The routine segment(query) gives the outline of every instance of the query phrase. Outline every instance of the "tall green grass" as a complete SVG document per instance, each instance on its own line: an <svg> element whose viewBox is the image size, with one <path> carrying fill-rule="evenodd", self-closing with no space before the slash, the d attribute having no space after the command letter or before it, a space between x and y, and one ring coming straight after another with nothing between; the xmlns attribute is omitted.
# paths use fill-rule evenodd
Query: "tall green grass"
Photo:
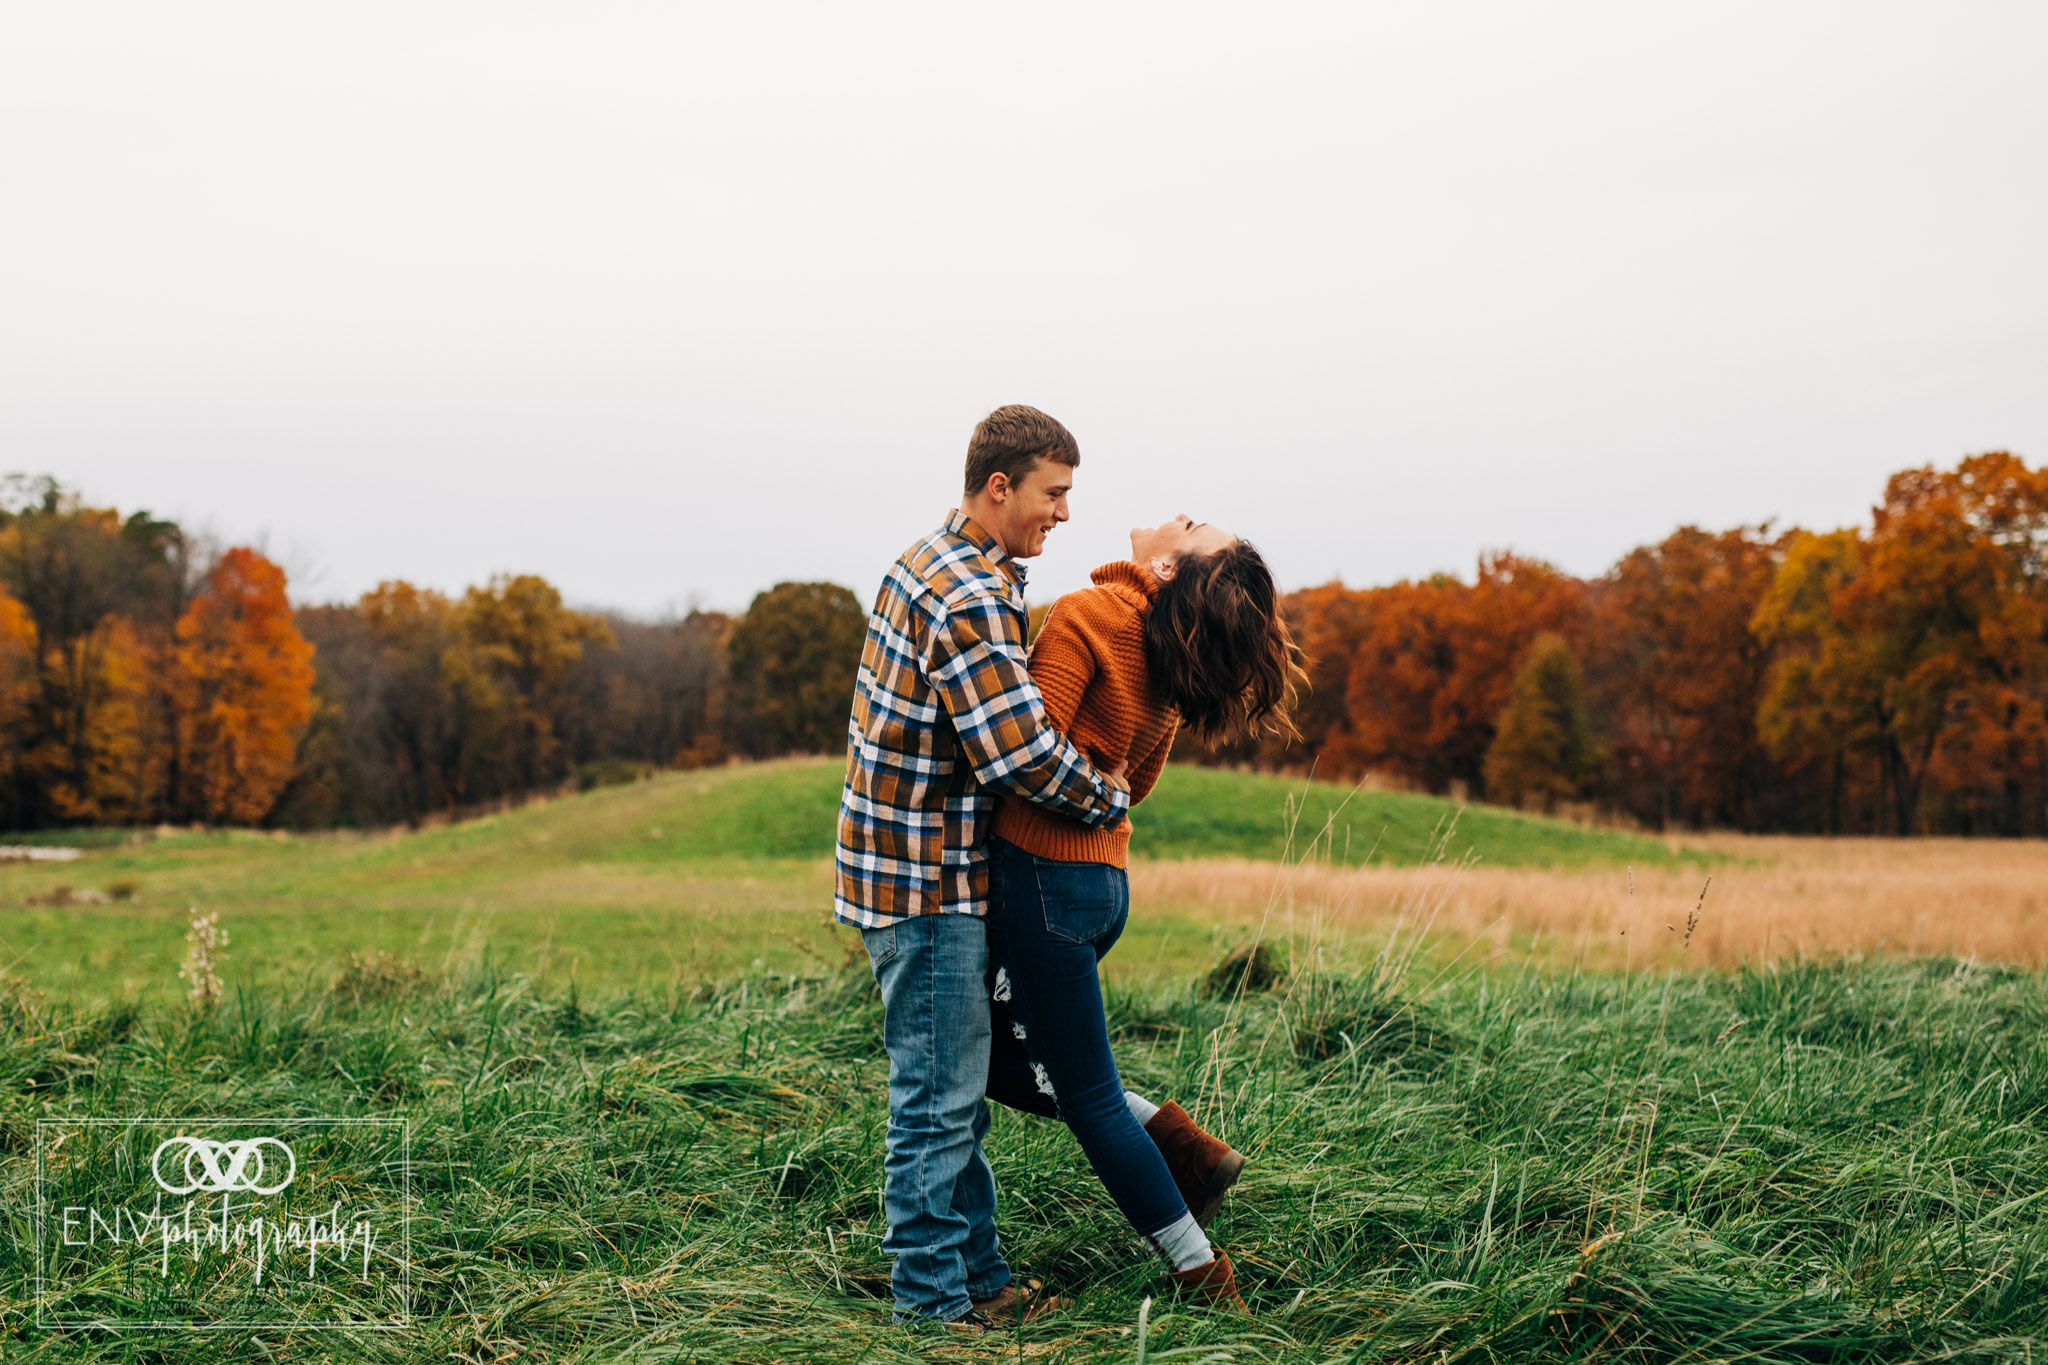
<svg viewBox="0 0 2048 1365"><path fill-rule="evenodd" d="M1050 1361L2030 1361L2048 1349L2048 983L2042 976L1945 962L1813 965L1721 975L1450 972L1384 960L1375 973L1283 975L1240 997L1187 983L1111 992L1110 1020L1128 1082L1153 1096L1179 1096L1252 1158L1213 1234L1238 1259L1255 1318L1237 1321L1176 1302L1058 1125L1001 1112L989 1140L1010 1260L1073 1298L1070 1309L1009 1336L975 1341L889 1325L877 1195L887 1113L878 1001L864 965L803 976L752 973L683 991L584 996L501 973L487 960L452 978L360 966L280 998L241 993L209 1017L178 1006L83 1006L12 991L0 1012L0 1200L12 1234L0 1246L0 1355L10 1361L887 1361L1020 1358ZM33 1119L88 1114L404 1114L412 1127L417 1326L409 1333L61 1334L31 1327L26 1217Z"/></svg>

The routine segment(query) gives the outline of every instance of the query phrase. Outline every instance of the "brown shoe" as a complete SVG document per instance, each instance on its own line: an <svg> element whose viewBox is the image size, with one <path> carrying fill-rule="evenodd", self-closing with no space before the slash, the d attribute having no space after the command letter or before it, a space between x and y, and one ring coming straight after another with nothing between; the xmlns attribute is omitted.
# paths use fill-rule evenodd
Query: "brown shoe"
<svg viewBox="0 0 2048 1365"><path fill-rule="evenodd" d="M1210 1263L1189 1270L1168 1272L1183 1289L1192 1290L1202 1303L1223 1311L1249 1315L1250 1310L1240 1294L1235 1282L1234 1269L1226 1253L1218 1248Z"/></svg>
<svg viewBox="0 0 2048 1365"><path fill-rule="evenodd" d="M1019 1284L1014 1280L991 1298L972 1300L972 1313L1001 1326L1014 1326L1018 1323L1031 1321L1043 1314L1065 1308L1066 1299L1044 1293L1043 1281L1032 1279Z"/></svg>
<svg viewBox="0 0 2048 1365"><path fill-rule="evenodd" d="M1176 1102L1169 1101L1143 1126L1160 1150L1186 1204L1200 1226L1205 1229L1218 1210L1227 1191L1237 1181L1245 1165L1245 1158L1219 1139L1201 1129Z"/></svg>

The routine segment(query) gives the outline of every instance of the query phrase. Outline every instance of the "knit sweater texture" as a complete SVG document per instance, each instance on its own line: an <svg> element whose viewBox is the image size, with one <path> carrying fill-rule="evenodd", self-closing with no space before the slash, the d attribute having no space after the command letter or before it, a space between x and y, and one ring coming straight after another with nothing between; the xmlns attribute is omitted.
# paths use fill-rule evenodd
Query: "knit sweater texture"
<svg viewBox="0 0 2048 1365"><path fill-rule="evenodd" d="M1092 586L1057 598L1030 650L1030 674L1041 693L1051 726L1065 734L1099 771L1109 772L1126 763L1133 808L1149 793L1163 767L1177 727L1177 714L1153 686L1143 649L1143 621L1159 589L1155 580L1135 563L1120 560L1093 570ZM1126 866L1132 820L1127 818L1109 829L1091 828L1006 794L997 805L994 834L1047 860Z"/></svg>

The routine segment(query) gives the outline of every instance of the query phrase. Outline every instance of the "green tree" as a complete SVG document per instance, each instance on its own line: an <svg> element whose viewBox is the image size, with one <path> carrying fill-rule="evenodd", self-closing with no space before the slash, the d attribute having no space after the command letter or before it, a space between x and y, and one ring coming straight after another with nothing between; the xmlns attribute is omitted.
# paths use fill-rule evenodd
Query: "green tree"
<svg viewBox="0 0 2048 1365"><path fill-rule="evenodd" d="M851 592L834 584L784 582L756 596L728 639L730 689L728 713L736 748L758 758L793 753L837 752L844 744L853 691L866 631L866 612Z"/></svg>
<svg viewBox="0 0 2048 1365"><path fill-rule="evenodd" d="M1484 762L1488 797L1506 803L1539 802L1547 812L1561 800L1582 799L1594 793L1605 757L1595 733L1580 669L1565 638L1552 632L1537 638L1511 687L1509 699L1496 720L1496 735Z"/></svg>

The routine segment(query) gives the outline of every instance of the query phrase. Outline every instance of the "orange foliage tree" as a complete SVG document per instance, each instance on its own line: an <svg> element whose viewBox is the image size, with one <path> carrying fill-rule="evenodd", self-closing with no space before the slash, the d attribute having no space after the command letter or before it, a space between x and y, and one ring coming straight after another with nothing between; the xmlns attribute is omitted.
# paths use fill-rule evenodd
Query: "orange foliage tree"
<svg viewBox="0 0 2048 1365"><path fill-rule="evenodd" d="M1321 753L1349 729L1348 688L1353 661L1366 630L1368 618L1367 595L1334 583L1292 593L1284 601L1284 611L1310 680L1300 701L1296 719L1300 747L1310 754ZM1332 755L1332 772L1336 766L1336 755Z"/></svg>
<svg viewBox="0 0 2048 1365"><path fill-rule="evenodd" d="M1516 673L1530 644L1546 632L1572 636L1583 628L1585 585L1542 562L1501 552L1482 557L1476 581L1471 586L1447 575L1362 593L1358 636L1350 644L1345 696L1347 724L1329 739L1322 756L1332 774L1386 769L1438 792L1456 783L1476 793L1484 791L1483 763ZM1328 659L1315 659L1311 678L1330 672Z"/></svg>
<svg viewBox="0 0 2048 1365"><path fill-rule="evenodd" d="M2042 726L2044 524L2048 526L2048 492L2040 475L2002 452L1966 460L1956 470L1912 469L1893 476L1867 535L1854 530L1796 537L1753 622L1759 637L1779 651L1759 717L1765 739L1782 758L1830 764L1830 808L1838 808L1856 763L1873 772L1882 826L1902 835L1920 829L1920 802L1938 753L1967 768L1970 755L1990 760L2005 796L2006 829L2018 833L2022 816L2017 795L2029 775L2038 777Z"/></svg>
<svg viewBox="0 0 2048 1365"><path fill-rule="evenodd" d="M1751 620L1776 571L1782 541L1762 525L1715 533L1685 526L1658 544L1633 550L1593 585L1585 647L1589 679L1611 752L1611 779L1617 798L1638 817L1662 825L1681 822L1754 827L1761 819L1771 783L1771 764L1756 731L1770 651L1751 629Z"/></svg>
<svg viewBox="0 0 2048 1365"><path fill-rule="evenodd" d="M313 714L313 648L294 626L283 570L253 550L237 547L226 552L205 579L202 589L176 623L172 691L177 721L177 746L173 790L174 806L188 818L217 823L258 821L268 812L294 773L297 739Z"/></svg>
<svg viewBox="0 0 2048 1365"><path fill-rule="evenodd" d="M1986 601L1981 595L1970 656L1976 667L1950 700L1951 721L1936 749L1931 777L1941 791L1941 826L1962 832L1989 831L2016 836L2028 828L2025 793L2048 779L2048 468L2032 470L2010 452L1993 452L1963 460L1951 473L1934 475L1937 499L1947 504L1996 555L1995 586ZM2043 792L2042 815L2048 822L2048 792Z"/></svg>

